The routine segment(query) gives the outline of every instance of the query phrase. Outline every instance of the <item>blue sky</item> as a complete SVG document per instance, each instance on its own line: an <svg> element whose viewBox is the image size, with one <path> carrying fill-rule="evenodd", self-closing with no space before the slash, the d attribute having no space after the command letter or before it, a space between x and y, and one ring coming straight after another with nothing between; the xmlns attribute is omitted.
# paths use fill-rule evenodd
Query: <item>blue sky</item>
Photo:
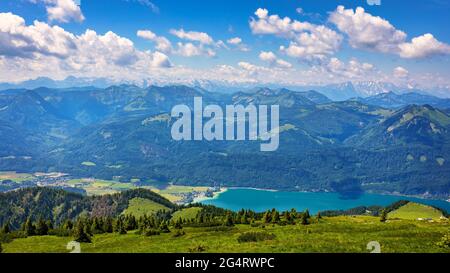
<svg viewBox="0 0 450 273"><path fill-rule="evenodd" d="M450 53L449 2L444 0L412 1L381 0L381 5L368 5L366 0L349 1L321 0L259 0L214 0L181 1L164 0L81 0L81 9L75 9L71 0L0 0L0 12L4 17L0 25L0 33L5 37L19 37L6 23L9 19L19 25L17 16L24 20L20 43L12 43L0 38L0 71L4 72L0 81L10 80L17 81L40 76L63 78L69 75L84 77L102 76L123 80L137 81L148 78L155 82L206 79L229 82L233 81L270 83L282 79L288 84L305 84L347 81L377 80L392 81L398 85L417 86L434 84L449 87ZM170 44L170 49L157 47L162 38ZM96 32L96 36L80 38L88 29ZM38 20L50 28L45 30L45 26L34 27L34 20ZM278 27L285 18L290 18L286 26ZM133 45L119 42L121 38L129 40ZM63 35L55 30L56 25L64 30ZM43 43L41 35L52 37ZM104 37L107 32L112 32L114 36ZM201 40L201 34L209 39ZM6 17L6 12L15 15ZM361 17L357 18L357 7ZM295 30L296 24L302 25ZM96 69L92 69L94 61Z"/></svg>

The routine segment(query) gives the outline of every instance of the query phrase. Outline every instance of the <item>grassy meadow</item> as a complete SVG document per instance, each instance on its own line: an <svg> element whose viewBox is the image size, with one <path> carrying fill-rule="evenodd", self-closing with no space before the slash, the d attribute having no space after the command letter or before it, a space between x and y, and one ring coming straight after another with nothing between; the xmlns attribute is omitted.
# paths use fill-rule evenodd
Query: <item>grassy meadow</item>
<svg viewBox="0 0 450 273"><path fill-rule="evenodd" d="M334 253L348 252L355 253L364 253L371 252L367 249L367 245L371 240L380 242L382 252L427 253L445 252L450 254L450 249L440 248L437 244L445 234L449 233L449 226L448 221L438 221L432 222L409 220L390 220L384 223L380 222L379 217L363 216L339 216L337 217L325 217L319 220L313 218L310 225L292 225L282 226L269 224L264 226L238 225L231 227L209 227L201 228L187 227L183 228L185 235L176 237L174 228L172 232L148 237L139 235L132 231L125 235L111 234L93 235L93 243L81 243L81 252L94 253L183 253L199 251L203 252L226 253L249 252L284 253L315 253L319 252ZM65 248L67 243L71 241L72 237L40 236L34 236L16 240L2 245L5 253L42 252L71 252ZM238 242L238 237L249 232L258 232L275 235L273 239L254 242Z"/></svg>
<svg viewBox="0 0 450 273"><path fill-rule="evenodd" d="M125 215L130 214L138 218L142 216L151 214L161 210L171 210L165 206L155 202L148 199L140 198L134 198L130 200L128 208L121 213Z"/></svg>
<svg viewBox="0 0 450 273"><path fill-rule="evenodd" d="M396 218L401 219L412 220L416 220L420 218L425 219L439 220L443 216L442 212L435 208L421 204L412 202L410 202L396 210L389 213L387 217L395 219Z"/></svg>

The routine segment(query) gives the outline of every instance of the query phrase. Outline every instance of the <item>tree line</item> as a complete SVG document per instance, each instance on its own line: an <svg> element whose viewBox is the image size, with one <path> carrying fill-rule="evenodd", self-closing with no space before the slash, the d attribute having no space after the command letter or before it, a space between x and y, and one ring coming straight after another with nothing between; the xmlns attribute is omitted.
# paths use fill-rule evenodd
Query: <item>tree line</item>
<svg viewBox="0 0 450 273"><path fill-rule="evenodd" d="M250 225L254 226L271 224L284 225L289 225L300 224L305 225L310 224L311 215L308 210L302 212L298 212L294 209L281 212L275 209L260 213L250 210L241 210L237 212L226 210L212 206L203 206L202 210L193 218L172 218L172 212L165 211L161 210L153 214L137 217L131 214L121 215L114 217L81 216L74 220L68 219L58 224L52 220L41 218L36 221L29 217L22 223L18 229L14 229L10 222L6 221L0 230L0 242L9 242L14 239L32 236L41 236L50 235L66 237L73 237L75 241L86 243L92 242L92 237L97 234L114 233L121 235L126 234L131 231L146 236L151 236L173 232L173 236L176 237L184 235L183 227L213 227L222 226L231 227L237 224ZM315 218L320 219L320 213Z"/></svg>

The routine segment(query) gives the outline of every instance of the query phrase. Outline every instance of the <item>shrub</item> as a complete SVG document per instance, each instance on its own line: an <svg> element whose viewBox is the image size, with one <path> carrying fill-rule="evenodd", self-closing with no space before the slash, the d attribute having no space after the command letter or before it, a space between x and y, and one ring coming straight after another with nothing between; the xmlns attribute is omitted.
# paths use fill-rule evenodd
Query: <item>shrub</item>
<svg viewBox="0 0 450 273"><path fill-rule="evenodd" d="M147 236L151 236L160 235L160 231L155 229L146 229L143 234L143 235Z"/></svg>
<svg viewBox="0 0 450 273"><path fill-rule="evenodd" d="M268 240L273 240L276 236L273 234L265 232L247 232L240 235L239 235L238 239L237 239L239 243L250 242L256 242Z"/></svg>
<svg viewBox="0 0 450 273"><path fill-rule="evenodd" d="M185 235L186 234L185 231L178 229L177 229L173 235L173 237L180 237Z"/></svg>
<svg viewBox="0 0 450 273"><path fill-rule="evenodd" d="M25 232L23 231L12 231L6 234L2 233L0 233L0 243L8 243L15 239L22 238L26 238L27 236Z"/></svg>
<svg viewBox="0 0 450 273"><path fill-rule="evenodd" d="M198 253L206 251L206 247L202 245L197 245L197 246L190 248L189 247L189 252L192 253Z"/></svg>
<svg viewBox="0 0 450 273"><path fill-rule="evenodd" d="M445 234L437 244L437 246L440 246L438 247L449 249L450 247L450 234L446 234L446 236Z"/></svg>

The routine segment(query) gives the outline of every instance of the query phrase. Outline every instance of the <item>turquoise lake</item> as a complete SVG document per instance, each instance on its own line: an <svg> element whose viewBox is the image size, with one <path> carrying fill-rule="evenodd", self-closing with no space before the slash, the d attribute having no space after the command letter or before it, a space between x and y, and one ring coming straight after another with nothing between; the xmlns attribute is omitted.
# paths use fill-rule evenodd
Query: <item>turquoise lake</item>
<svg viewBox="0 0 450 273"><path fill-rule="evenodd" d="M400 200L408 200L441 208L450 212L450 203L442 200L432 200L409 197L388 195L372 194L364 194L355 199L342 199L338 193L294 192L272 191L251 189L235 189L231 188L212 199L204 200L200 203L209 204L235 211L242 209L250 209L259 212L274 208L278 210L290 210L292 207L299 211L307 209L313 213L326 210L342 210L362 206L378 205L385 206Z"/></svg>

